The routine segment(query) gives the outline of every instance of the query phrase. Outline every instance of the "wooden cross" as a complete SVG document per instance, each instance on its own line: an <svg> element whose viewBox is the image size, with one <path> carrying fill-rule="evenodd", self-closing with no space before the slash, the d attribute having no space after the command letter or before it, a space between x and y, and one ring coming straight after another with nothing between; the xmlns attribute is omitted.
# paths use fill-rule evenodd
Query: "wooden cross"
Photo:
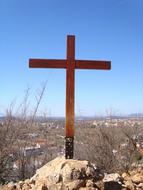
<svg viewBox="0 0 143 190"><path fill-rule="evenodd" d="M74 96L75 74L75 69L91 69L106 70L110 70L111 68L111 62L109 61L104 61L84 60L75 60L75 36L71 35L67 35L67 59L30 59L29 62L29 67L32 68L61 68L61 69L65 68L66 70L66 135L65 140L66 138L65 147L65 155L66 159L72 159L73 157L74 143Z"/></svg>

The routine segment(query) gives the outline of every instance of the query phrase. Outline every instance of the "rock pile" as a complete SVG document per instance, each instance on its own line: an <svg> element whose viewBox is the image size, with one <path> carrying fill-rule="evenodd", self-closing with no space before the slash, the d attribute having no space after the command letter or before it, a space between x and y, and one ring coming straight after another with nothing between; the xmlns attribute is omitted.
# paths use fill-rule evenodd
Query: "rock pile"
<svg viewBox="0 0 143 190"><path fill-rule="evenodd" d="M120 175L116 173L112 174L104 174L97 168L94 165L87 161L73 160L67 160L63 157L57 157L57 158L48 163L41 168L37 170L36 174L30 179L24 180L26 181L21 181L15 184L14 183L10 183L6 186L5 186L4 190L143 190L143 171L141 168L128 173L124 173Z"/></svg>

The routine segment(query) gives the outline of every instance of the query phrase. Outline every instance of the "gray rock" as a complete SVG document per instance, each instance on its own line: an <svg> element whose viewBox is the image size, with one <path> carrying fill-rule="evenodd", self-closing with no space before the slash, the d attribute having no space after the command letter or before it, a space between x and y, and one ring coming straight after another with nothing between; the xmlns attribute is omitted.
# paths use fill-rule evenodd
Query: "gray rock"
<svg viewBox="0 0 143 190"><path fill-rule="evenodd" d="M104 179L103 177L103 182L108 182L112 181L116 182L120 182L124 179L117 173L112 173L114 174L105 174Z"/></svg>

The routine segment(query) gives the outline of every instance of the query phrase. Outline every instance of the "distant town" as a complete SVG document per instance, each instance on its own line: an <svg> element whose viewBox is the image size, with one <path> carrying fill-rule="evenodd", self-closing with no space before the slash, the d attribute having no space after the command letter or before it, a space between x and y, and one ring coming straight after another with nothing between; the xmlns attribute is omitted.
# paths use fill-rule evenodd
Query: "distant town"
<svg viewBox="0 0 143 190"><path fill-rule="evenodd" d="M10 118L4 117L0 117L0 130L4 132L1 133L1 147L5 150L6 154L5 156L8 162L6 167L10 168L10 172L6 175L6 180L17 180L24 179L33 175L36 169L40 167L47 162L60 155L64 155L65 149L65 118L55 118L57 117L50 118L36 117L32 123L30 119L16 118L11 116ZM113 156L119 156L120 154L120 159L127 159L127 155L125 156L120 153L124 150L130 149L134 152L138 152L142 160L143 154L143 115L136 116L135 114L131 116L119 117L118 116L98 117L77 117L75 123L75 157L84 159L91 159L92 162L96 161L95 155L92 156L96 150L100 150L106 143L112 147L112 152ZM100 141L98 139L100 135Z"/></svg>

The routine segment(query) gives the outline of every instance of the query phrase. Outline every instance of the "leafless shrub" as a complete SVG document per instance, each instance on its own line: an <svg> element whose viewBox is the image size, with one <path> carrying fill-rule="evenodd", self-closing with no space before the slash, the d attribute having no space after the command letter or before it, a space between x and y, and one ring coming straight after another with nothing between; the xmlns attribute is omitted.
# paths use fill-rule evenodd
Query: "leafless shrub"
<svg viewBox="0 0 143 190"><path fill-rule="evenodd" d="M109 126L109 127L102 126L100 127L96 127L92 128L88 126L87 128L82 128L82 126L78 127L77 125L77 128L75 142L75 157L79 159L86 159L94 163L104 171L107 172L117 172L127 171L132 168L133 163L137 161L139 153L137 148L136 145L137 140L136 138L141 131L141 128L136 126L122 126L118 127L110 125Z"/></svg>
<svg viewBox="0 0 143 190"><path fill-rule="evenodd" d="M13 160L14 145L16 141L16 137L18 133L18 130L16 126L15 125L15 119L13 115L12 116L13 108L13 104L15 103L12 103L9 108L9 109L6 110L6 115L5 119L1 125L0 128L0 183L2 183L4 182L6 177L12 170L12 166L11 164Z"/></svg>
<svg viewBox="0 0 143 190"><path fill-rule="evenodd" d="M75 146L76 152L76 157L84 159L82 158L84 158L91 161L93 163L94 163L103 170L105 171L109 171L110 172L116 164L116 161L113 150L116 148L116 141L114 133L112 128L109 129L105 128L97 127L99 128L89 129L90 128L86 129L85 128L86 134L81 138L83 143L82 149L79 145ZM78 146L81 148L77 149ZM78 134L81 135L82 132ZM89 130L90 132L90 133L88 132Z"/></svg>
<svg viewBox="0 0 143 190"><path fill-rule="evenodd" d="M0 128L0 182L4 182L5 178L7 180L17 179L19 180L23 180L26 178L31 176L35 171L38 166L38 164L35 165L36 159L32 152L27 156L25 152L27 147L35 147L36 143L35 139L30 137L29 134L32 134L36 127L36 120L35 120L37 112L45 91L46 86L45 82L41 89L37 94L36 97L36 105L33 112L32 113L30 117L29 113L31 112L29 109L29 89L27 89L22 103L19 106L15 112L13 108L13 106L14 102L7 111L6 115L5 120ZM15 169L14 169L13 163L17 164Z"/></svg>
<svg viewBox="0 0 143 190"><path fill-rule="evenodd" d="M133 163L139 163L137 162L141 159L142 155L141 155L139 150L137 146L138 140L138 136L141 132L142 130L140 126L134 125L136 126L125 126L121 128L120 127L120 132L122 135L122 139L125 139L121 141L120 144L118 151L118 157L120 160L119 164L118 164L121 171L125 171L128 172L128 170L132 169L133 165Z"/></svg>

